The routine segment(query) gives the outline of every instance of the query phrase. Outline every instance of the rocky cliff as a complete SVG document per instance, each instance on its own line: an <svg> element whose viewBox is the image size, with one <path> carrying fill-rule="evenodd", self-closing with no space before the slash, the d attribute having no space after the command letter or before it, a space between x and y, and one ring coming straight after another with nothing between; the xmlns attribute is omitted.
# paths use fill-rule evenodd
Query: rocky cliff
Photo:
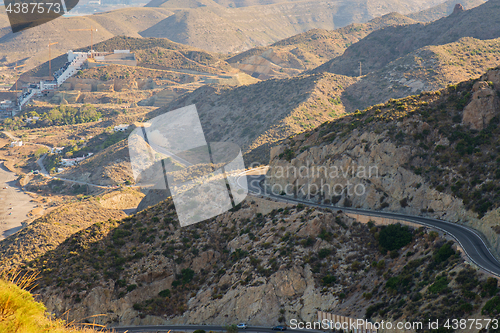
<svg viewBox="0 0 500 333"><path fill-rule="evenodd" d="M271 166L268 176L268 187L285 195L302 197L315 201L329 202L334 205L395 211L418 215L428 215L475 226L486 235L496 250L500 251L500 242L497 234L492 232L498 224L492 217L500 202L499 191L495 181L500 175L497 171L500 160L498 156L498 126L500 113L498 93L500 89L499 69L494 69L479 78L433 93L426 93L374 106L366 110L324 125L313 131L304 133L288 140L282 146L274 148L271 153Z"/></svg>

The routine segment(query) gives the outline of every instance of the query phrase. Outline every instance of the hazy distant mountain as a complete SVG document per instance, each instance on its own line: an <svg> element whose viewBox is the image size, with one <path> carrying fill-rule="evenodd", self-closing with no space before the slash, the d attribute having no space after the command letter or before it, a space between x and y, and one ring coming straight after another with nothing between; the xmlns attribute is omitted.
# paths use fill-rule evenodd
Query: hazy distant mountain
<svg viewBox="0 0 500 333"><path fill-rule="evenodd" d="M456 41L464 37L471 37L484 40L500 37L500 0L491 0L482 5L467 11L458 12L434 22L427 24L416 24L404 26L392 26L374 32L355 44L349 47L342 56L334 59L319 67L316 72L326 71L338 74L353 76L359 76L359 67L361 62L364 73L376 71L391 62L416 50L429 45L442 45Z"/></svg>
<svg viewBox="0 0 500 333"><path fill-rule="evenodd" d="M255 4L256 2L243 1L239 2L204 0L191 0L187 1L175 0L154 0L146 6L176 9L176 13L141 33L144 37L164 37L176 42L187 44L216 52L240 52L258 46L265 46L277 41L315 28L331 30L346 26L352 23L362 23L391 12L410 13L428 8L443 2L439 0L416 1L412 0L399 1L395 0L361 0L347 1L343 0L324 2L319 2L315 0L297 1L288 1L265 5L244 7L245 4Z"/></svg>
<svg viewBox="0 0 500 333"><path fill-rule="evenodd" d="M467 10L478 6L486 2L488 0L449 0L439 5L426 9L416 13L408 14L407 16L417 21L426 22L431 22L452 14L457 4L461 5Z"/></svg>

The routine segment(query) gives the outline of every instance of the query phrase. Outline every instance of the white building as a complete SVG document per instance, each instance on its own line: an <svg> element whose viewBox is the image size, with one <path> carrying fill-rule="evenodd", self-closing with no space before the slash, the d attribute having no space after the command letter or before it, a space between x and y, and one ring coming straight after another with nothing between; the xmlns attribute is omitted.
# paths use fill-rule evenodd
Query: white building
<svg viewBox="0 0 500 333"><path fill-rule="evenodd" d="M73 166L84 160L89 157L93 155L93 153L88 153L88 154L82 157L78 157L69 159L61 159L60 165L68 167Z"/></svg>
<svg viewBox="0 0 500 333"><path fill-rule="evenodd" d="M53 154L59 154L63 151L65 147L54 147L50 149L50 152Z"/></svg>
<svg viewBox="0 0 500 333"><path fill-rule="evenodd" d="M23 142L21 141L13 141L15 142L11 142L10 146L11 148L14 147L19 147L23 146Z"/></svg>
<svg viewBox="0 0 500 333"><path fill-rule="evenodd" d="M127 130L130 126L129 124L120 124L122 125L115 126L114 129L115 132L119 132L119 131L123 132Z"/></svg>

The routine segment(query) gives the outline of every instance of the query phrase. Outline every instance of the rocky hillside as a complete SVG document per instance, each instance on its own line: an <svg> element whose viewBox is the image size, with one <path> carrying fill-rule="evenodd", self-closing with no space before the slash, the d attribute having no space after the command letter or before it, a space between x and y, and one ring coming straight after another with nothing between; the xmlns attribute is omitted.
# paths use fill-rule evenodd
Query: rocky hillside
<svg viewBox="0 0 500 333"><path fill-rule="evenodd" d="M143 195L134 191L129 190L125 190L89 199L80 200L76 200L72 203L68 203L56 208L33 222L12 236L0 241L0 255L2 259L2 268L19 268L19 266L55 248L66 239L78 231L85 229L95 223L112 219L121 219L127 216L122 210L137 206ZM55 183L51 186L57 186Z"/></svg>
<svg viewBox="0 0 500 333"><path fill-rule="evenodd" d="M232 57L227 60L231 64L246 73L262 79L288 77L319 66L328 61L343 54L346 48L363 38L373 31L389 26L415 23L415 21L397 13L392 13L376 18L364 24L354 23L349 26L330 31L331 30L314 29L280 41L268 46L254 48Z"/></svg>
<svg viewBox="0 0 500 333"><path fill-rule="evenodd" d="M279 80L268 80L256 84L234 88L205 86L172 102L168 107L161 108L151 113L148 117L153 118L157 115L189 105L196 104L206 138L208 142L232 142L238 144L242 149L243 153L247 154L246 159L247 164L256 161L264 163L269 162L269 149L273 144L290 136L318 126L325 121L330 120L344 113L345 107L341 102L339 97L344 88L352 84L354 80L347 77L327 74L301 76Z"/></svg>
<svg viewBox="0 0 500 333"><path fill-rule="evenodd" d="M500 146L499 138L500 68L489 71L479 79L467 81L433 93L424 93L399 100L391 100L321 126L315 130L293 138L271 152L270 184L293 184L299 196L309 197L313 200L328 200L337 206L348 206L404 212L410 214L426 214L471 225L482 231L498 251L500 246L496 232L499 228L497 219L500 202L500 192L497 185L500 175L498 171ZM281 167L300 167L305 165L332 168L333 171L315 173L308 177L302 178L292 174L280 174ZM339 185L334 194L325 195L307 184L315 184L321 188L322 184ZM359 195L353 195L352 187L349 194L345 188L348 182L354 186L359 184ZM376 168L369 175L368 167Z"/></svg>
<svg viewBox="0 0 500 333"><path fill-rule="evenodd" d="M68 239L56 249L29 264L31 268L41 272L39 287L35 290L51 312L71 318L85 318L97 314L107 314L95 318L96 322L114 325L167 324L223 324L240 322L269 326L295 318L306 321L315 320L319 310L362 318L425 320L449 316L472 317L484 309L491 311L484 303L498 292L496 280L486 280L485 276L465 265L451 243L421 229L413 231L401 226L383 227L362 225L342 213L310 209L299 205L294 207L255 199L249 200L236 210L196 225L180 229L170 200L123 220L98 223Z"/></svg>
<svg viewBox="0 0 500 333"><path fill-rule="evenodd" d="M349 47L343 55L330 61L319 67L316 71L326 71L338 74L354 76L359 76L359 64L362 63L364 74L380 69L391 62L423 47L431 45L442 45L455 42L464 37L471 37L483 40L491 39L500 37L500 0L490 0L482 5L467 11L458 11L449 16L428 24L416 24L404 26L389 27L374 32L359 42Z"/></svg>
<svg viewBox="0 0 500 333"><path fill-rule="evenodd" d="M427 46L395 60L380 69L363 76L361 80L346 88L341 97L341 101L350 101L354 109L348 110L363 109L372 105L386 102L392 98L401 98L427 91L432 91L444 88L451 84L455 84L471 79L475 79L490 68L494 68L500 64L500 39L482 40L471 38L462 38L457 42L436 46Z"/></svg>

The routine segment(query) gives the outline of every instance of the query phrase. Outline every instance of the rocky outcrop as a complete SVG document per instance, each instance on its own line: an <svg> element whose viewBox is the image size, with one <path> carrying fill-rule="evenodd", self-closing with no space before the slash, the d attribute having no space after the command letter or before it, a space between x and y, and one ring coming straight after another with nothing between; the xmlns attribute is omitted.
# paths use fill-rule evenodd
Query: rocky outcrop
<svg viewBox="0 0 500 333"><path fill-rule="evenodd" d="M488 125L492 118L500 113L500 100L496 92L493 88L494 84L492 80L487 82L482 80L475 83L473 89L473 95L472 100L464 109L462 121L463 124L469 126L473 129L480 130L484 129Z"/></svg>
<svg viewBox="0 0 500 333"><path fill-rule="evenodd" d="M472 215L464 207L462 201L448 194L437 191L427 184L424 178L405 167L412 157L412 148L407 146L398 146L386 138L386 133L377 134L368 132L360 133L355 129L348 139L337 138L330 144L319 147L311 147L289 161L279 158L284 149L277 147L271 151L272 157L267 181L269 190L283 194L336 205L370 209L383 209L417 215L425 211L434 216L453 221L464 220ZM427 123L420 123L420 130L428 128Z"/></svg>
<svg viewBox="0 0 500 333"><path fill-rule="evenodd" d="M461 12L465 11L465 9L462 4L456 4L455 6L452 14L457 14Z"/></svg>

